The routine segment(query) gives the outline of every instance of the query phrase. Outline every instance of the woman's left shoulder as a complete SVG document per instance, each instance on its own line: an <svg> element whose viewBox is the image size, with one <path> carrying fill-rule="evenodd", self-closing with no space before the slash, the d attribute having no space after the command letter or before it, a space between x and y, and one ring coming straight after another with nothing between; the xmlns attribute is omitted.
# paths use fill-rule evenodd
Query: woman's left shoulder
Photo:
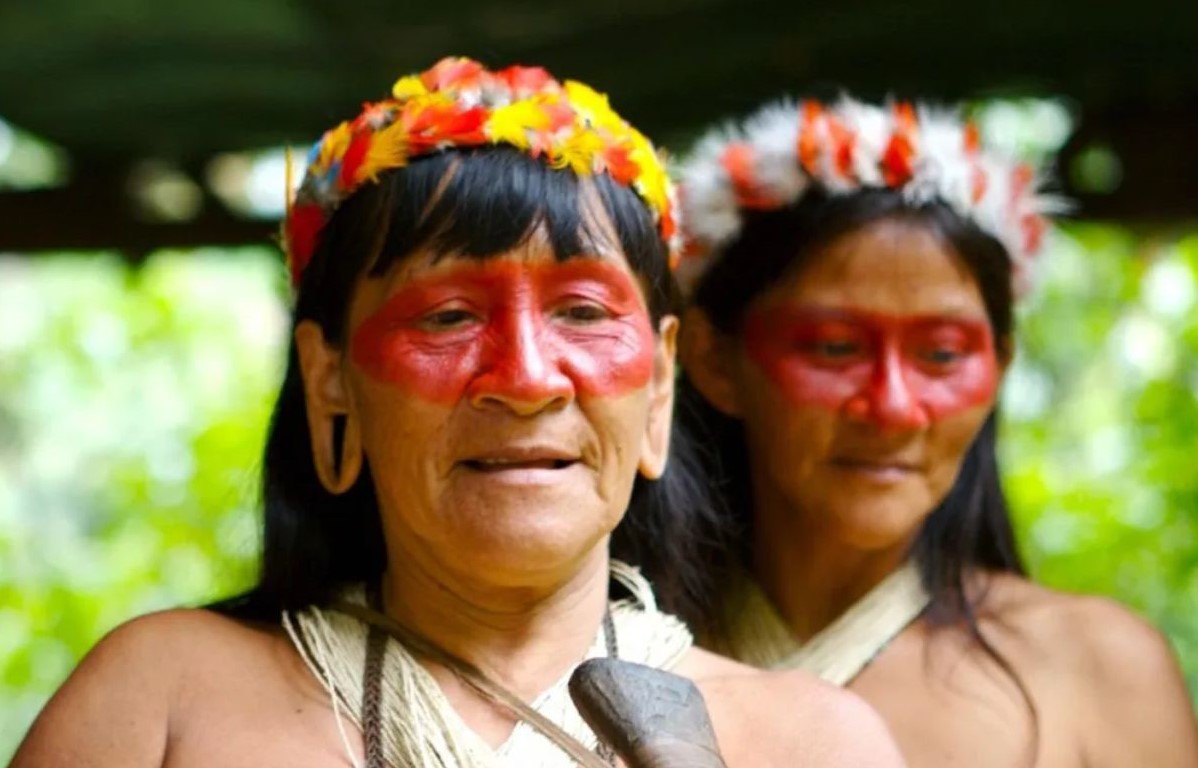
<svg viewBox="0 0 1198 768"><path fill-rule="evenodd" d="M1165 738L1188 755L1198 755L1198 746L1191 702L1178 659L1167 637L1134 611L1110 598L1066 593L1037 585L1023 578L1003 574L992 578L985 611L994 618L986 622L1003 641L1002 651L1017 653L1020 671L1032 671L1041 683L1036 687L1081 714L1101 732L1103 723L1120 723L1121 747L1140 739ZM1091 737L1103 742L1111 734L1095 733Z"/></svg>
<svg viewBox="0 0 1198 768"><path fill-rule="evenodd" d="M979 612L986 637L1029 685L1042 717L1076 733L1076 747L1091 766L1149 765L1162 768L1198 765L1198 736L1191 703L1178 661L1166 636L1130 609L1109 598L1071 594L1043 587L1020 577L1005 574L986 577L986 594Z"/></svg>
<svg viewBox="0 0 1198 768"><path fill-rule="evenodd" d="M1159 679L1160 674L1177 674L1177 663L1168 639L1150 623L1130 609L1111 598L1069 593L1051 589L1014 575L1000 574L989 577L984 615L1005 636L1026 648L1030 660L1048 665L1062 674L1075 674L1088 685L1111 685L1117 687L1134 684L1136 678Z"/></svg>

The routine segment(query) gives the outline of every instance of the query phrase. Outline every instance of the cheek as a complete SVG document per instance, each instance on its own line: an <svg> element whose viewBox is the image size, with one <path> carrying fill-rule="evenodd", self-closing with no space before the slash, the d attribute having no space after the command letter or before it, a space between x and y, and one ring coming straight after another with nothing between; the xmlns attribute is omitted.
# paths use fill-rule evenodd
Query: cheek
<svg viewBox="0 0 1198 768"><path fill-rule="evenodd" d="M426 333L414 329L393 327L385 315L381 314L366 319L354 334L351 343L351 355L354 363L373 379L434 402L454 402L459 399L475 370L486 343L486 333L480 329L432 338Z"/></svg>
<svg viewBox="0 0 1198 768"><path fill-rule="evenodd" d="M636 392L615 397L590 398L579 403L580 409L594 436L594 447L601 455L595 457L595 465L600 468L605 484L626 480L630 483L636 472L635 468L640 459L642 444L647 429L649 414L649 395L646 388Z"/></svg>
<svg viewBox="0 0 1198 768"><path fill-rule="evenodd" d="M928 470L927 474L929 485L938 502L946 495L955 482L966 454L979 433L991 409L987 406L963 410L939 420L928 434L927 451Z"/></svg>
<svg viewBox="0 0 1198 768"><path fill-rule="evenodd" d="M831 410L839 410L844 403L862 390L868 379L868 374L854 369L848 369L832 371L813 366L796 356L791 355L762 353L753 358L791 405L798 407L813 406Z"/></svg>
<svg viewBox="0 0 1198 768"><path fill-rule="evenodd" d="M998 390L999 374L997 362L992 354L977 354L966 359L950 374L942 377L926 376L916 373L909 376L914 394L936 420L944 420L977 408L989 409L993 404Z"/></svg>
<svg viewBox="0 0 1198 768"><path fill-rule="evenodd" d="M555 328L550 335L556 348L552 354L583 396L618 397L646 387L652 378L654 362L655 339L648 316L642 312L620 318L609 320L592 327L573 328L568 326Z"/></svg>
<svg viewBox="0 0 1198 768"><path fill-rule="evenodd" d="M390 386L359 376L352 386L355 413L361 426L364 451L373 471L375 482L381 487L391 483L414 492L431 460L442 453L440 448L451 433L448 427L452 411L446 406L411 396Z"/></svg>
<svg viewBox="0 0 1198 768"><path fill-rule="evenodd" d="M826 453L836 434L838 417L834 410L818 405L794 402L785 391L775 385L772 378L749 367L741 377L738 394L743 407L741 411L752 464L767 467L778 483L788 485L801 484L806 473Z"/></svg>
<svg viewBox="0 0 1198 768"><path fill-rule="evenodd" d="M743 341L747 357L785 398L790 405L798 407L813 406L838 410L847 400L859 392L869 381L868 366L856 365L833 369L816 365L783 342L787 334L779 333L770 316L750 316L747 321Z"/></svg>

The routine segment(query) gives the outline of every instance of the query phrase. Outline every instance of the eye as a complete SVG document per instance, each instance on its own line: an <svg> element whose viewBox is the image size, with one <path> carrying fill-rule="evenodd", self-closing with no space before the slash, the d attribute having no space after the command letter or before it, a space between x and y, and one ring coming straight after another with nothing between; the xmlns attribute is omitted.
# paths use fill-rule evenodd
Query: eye
<svg viewBox="0 0 1198 768"><path fill-rule="evenodd" d="M555 312L556 316L573 323L582 324L588 324L598 322L610 318L611 314L604 306L591 302L578 302L561 307Z"/></svg>
<svg viewBox="0 0 1198 768"><path fill-rule="evenodd" d="M453 330L473 323L479 320L478 316L468 310L460 308L448 308L429 313L421 317L419 323L425 329L435 331Z"/></svg>
<svg viewBox="0 0 1198 768"><path fill-rule="evenodd" d="M951 365L961 359L963 355L959 350L952 348L943 347L939 348L933 348L924 350L921 354L925 361L934 365L941 366Z"/></svg>
<svg viewBox="0 0 1198 768"><path fill-rule="evenodd" d="M810 342L803 347L807 352L820 357L832 360L839 360L848 358L858 355L862 350L862 345L858 342L850 340L824 340Z"/></svg>

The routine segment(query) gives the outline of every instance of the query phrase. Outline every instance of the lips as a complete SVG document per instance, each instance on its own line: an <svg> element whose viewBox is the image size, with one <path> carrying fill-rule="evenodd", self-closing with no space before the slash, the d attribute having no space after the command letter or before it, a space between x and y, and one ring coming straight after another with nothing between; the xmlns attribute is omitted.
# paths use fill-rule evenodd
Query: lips
<svg viewBox="0 0 1198 768"><path fill-rule="evenodd" d="M554 446L517 446L488 450L461 460L460 464L473 471L487 473L498 473L515 470L560 470L568 468L578 462L580 458L576 452Z"/></svg>
<svg viewBox="0 0 1198 768"><path fill-rule="evenodd" d="M902 482L917 475L922 469L919 465L905 460L884 458L839 457L832 460L831 465L848 477L866 480L871 483L890 485Z"/></svg>
<svg viewBox="0 0 1198 768"><path fill-rule="evenodd" d="M911 462L899 460L847 457L839 457L832 460L832 464L846 468L877 471L915 472L920 468L917 464Z"/></svg>
<svg viewBox="0 0 1198 768"><path fill-rule="evenodd" d="M561 459L545 459L543 460L525 460L521 461L503 460L467 460L462 462L466 467L475 471L488 472L498 472L516 469L538 469L551 470L564 469L575 462Z"/></svg>

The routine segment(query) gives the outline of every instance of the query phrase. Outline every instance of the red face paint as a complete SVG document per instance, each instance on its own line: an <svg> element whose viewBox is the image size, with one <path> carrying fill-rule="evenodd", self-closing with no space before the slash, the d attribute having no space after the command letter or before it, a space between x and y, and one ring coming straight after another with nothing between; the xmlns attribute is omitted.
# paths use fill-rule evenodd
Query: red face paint
<svg viewBox="0 0 1198 768"><path fill-rule="evenodd" d="M417 279L405 285L353 332L351 358L372 377L429 400L448 403L490 395L532 402L559 397L620 395L647 385L653 370L654 334L636 284L619 268L596 259L578 258L562 263L527 263L505 260L463 263L449 271Z"/></svg>
<svg viewBox="0 0 1198 768"><path fill-rule="evenodd" d="M967 409L987 403L995 396L999 375L991 328L985 321L939 316L895 316L856 310L780 307L749 314L744 334L747 353L794 404L829 408L889 429L917 429Z"/></svg>

